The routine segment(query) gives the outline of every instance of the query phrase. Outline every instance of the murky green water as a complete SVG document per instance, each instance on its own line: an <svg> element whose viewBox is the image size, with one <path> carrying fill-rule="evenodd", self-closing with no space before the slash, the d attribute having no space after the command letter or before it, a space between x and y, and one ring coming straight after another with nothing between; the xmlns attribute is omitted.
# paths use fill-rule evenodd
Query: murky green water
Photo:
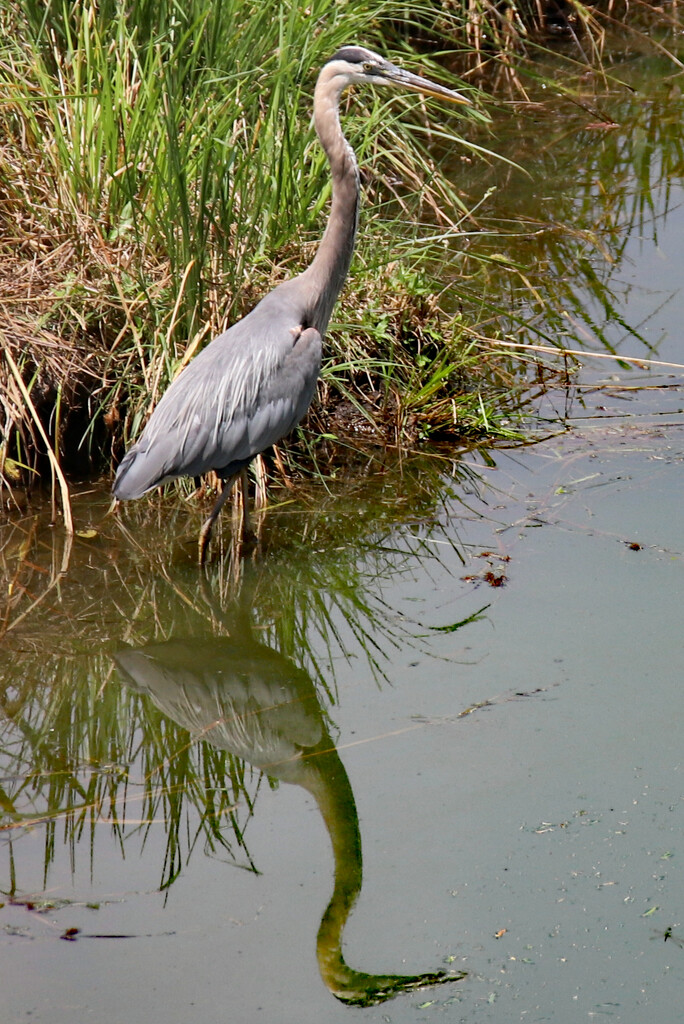
<svg viewBox="0 0 684 1024"><path fill-rule="evenodd" d="M562 418L571 430L525 449L404 459L378 455L348 471L332 494L313 488L268 513L255 560L218 562L203 582L191 561L200 512L170 495L105 518L107 490L83 487L73 501L78 530L72 549L44 518L17 520L2 530L6 631L0 656L0 1020L49 1022L324 1021L488 1021L671 1021L684 998L684 759L682 755L684 383L674 368L634 372L599 363L571 389L539 399L539 432ZM649 165L660 169L647 219L615 222L615 261L602 279L614 302L568 270L576 305L620 352L682 362L682 172L663 133ZM644 200L643 178L627 170L618 177L625 203ZM544 125L543 159L561 159L564 147ZM601 136L585 162L595 168L613 143ZM546 202L564 202L568 179L560 171ZM578 218L591 219L590 188L581 203L573 191ZM535 267L539 258L531 235L520 249ZM635 131L611 135L631 151ZM664 99L658 123L673 132ZM519 316L535 316L520 299Z"/></svg>
<svg viewBox="0 0 684 1024"><path fill-rule="evenodd" d="M684 112L680 77L668 60L619 51L620 42L613 39L614 52L608 80L587 76L569 79L566 68L542 62L539 72L558 83L557 95L548 103L549 88L541 89L531 80L530 102L524 103L517 92L494 125L492 148L513 162L509 168L479 160L454 164L454 175L463 179L469 195L489 197L464 226L473 234L476 255L489 254L490 266L486 273L479 258L469 259L469 246L457 241L453 259L476 273L470 288L467 280L456 285L459 295L496 315L492 328L502 325L501 310L508 308L507 336L520 343L564 345L571 349L649 356L681 363L680 336L681 239L683 227L684 142L681 128Z"/></svg>

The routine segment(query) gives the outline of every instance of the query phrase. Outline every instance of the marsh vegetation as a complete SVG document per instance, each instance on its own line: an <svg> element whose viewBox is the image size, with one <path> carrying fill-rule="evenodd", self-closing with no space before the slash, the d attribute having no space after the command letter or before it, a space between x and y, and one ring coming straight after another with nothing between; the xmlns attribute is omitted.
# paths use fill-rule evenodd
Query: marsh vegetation
<svg viewBox="0 0 684 1024"><path fill-rule="evenodd" d="M616 11L563 6L563 46L548 51L553 12L475 5L464 11L363 3L342 7L320 0L308 6L197 1L159 11L140 3L10 4L2 8L0 147L2 219L0 290L0 475L9 507L42 478L110 471L173 377L211 337L248 310L265 291L309 262L323 227L329 196L328 172L310 122L311 94L316 71L336 47L357 38L450 84L455 72L483 89L480 110L465 119L416 99L359 93L348 100L343 120L362 165L365 192L361 238L349 285L334 315L317 401L285 458L289 473L331 470L349 446L385 444L411 448L431 440L455 444L520 435L520 410L552 380L567 379L568 363L545 353L507 349L501 342L576 348L586 343L613 348L577 293L588 285L600 310L615 309L611 278L625 235L648 215L649 189L669 172L652 157L665 133L673 135L667 159L682 160L677 118L663 112L678 110L676 78L647 109L636 100L621 42L605 40ZM665 80L676 68L677 11L633 19L630 31L662 64ZM625 209L620 182L637 174L644 183L640 204ZM533 201L548 177L564 182L545 206ZM556 139L538 152L533 137L541 121ZM638 327L625 329L640 342Z"/></svg>

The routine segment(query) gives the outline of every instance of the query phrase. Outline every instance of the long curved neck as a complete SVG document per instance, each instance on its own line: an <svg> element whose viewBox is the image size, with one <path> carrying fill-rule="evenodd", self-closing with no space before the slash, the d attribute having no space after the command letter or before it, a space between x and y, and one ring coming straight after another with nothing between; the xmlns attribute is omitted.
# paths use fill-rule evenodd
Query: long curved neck
<svg viewBox="0 0 684 1024"><path fill-rule="evenodd" d="M348 1005L369 1006L381 1003L401 992L407 992L423 986L458 980L465 976L463 972L447 976L441 971L412 975L387 975L362 972L347 965L342 954L343 931L362 886L362 852L357 810L350 781L337 751L327 733L317 747L309 750L310 757L299 763L298 783L310 792L315 798L329 834L334 855L334 887L332 896L322 918L317 937L316 952L320 972L323 982L334 996Z"/></svg>
<svg viewBox="0 0 684 1024"><path fill-rule="evenodd" d="M331 210L326 228L312 264L300 277L305 278L310 293L308 326L313 326L323 335L327 328L334 304L345 282L352 259L357 229L360 191L358 168L354 152L344 136L339 122L339 104L342 87L324 67L317 81L314 98L314 114L316 131L330 163L333 185Z"/></svg>

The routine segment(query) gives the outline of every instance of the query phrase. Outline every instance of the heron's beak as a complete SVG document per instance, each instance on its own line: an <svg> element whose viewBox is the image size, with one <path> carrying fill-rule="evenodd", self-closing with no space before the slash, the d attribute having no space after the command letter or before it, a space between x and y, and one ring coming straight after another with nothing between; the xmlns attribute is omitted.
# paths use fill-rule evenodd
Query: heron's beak
<svg viewBox="0 0 684 1024"><path fill-rule="evenodd" d="M389 65L388 69L383 69L381 80L388 84L445 100L457 104L472 106L472 101L462 94L404 70L393 65Z"/></svg>

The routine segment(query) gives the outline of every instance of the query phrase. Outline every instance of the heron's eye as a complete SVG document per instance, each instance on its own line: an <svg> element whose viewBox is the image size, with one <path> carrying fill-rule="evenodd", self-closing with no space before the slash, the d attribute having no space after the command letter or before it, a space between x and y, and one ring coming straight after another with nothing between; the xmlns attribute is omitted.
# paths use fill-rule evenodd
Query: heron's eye
<svg viewBox="0 0 684 1024"><path fill-rule="evenodd" d="M365 73L370 74L374 72L375 68L374 64L370 62L364 62L362 66Z"/></svg>

